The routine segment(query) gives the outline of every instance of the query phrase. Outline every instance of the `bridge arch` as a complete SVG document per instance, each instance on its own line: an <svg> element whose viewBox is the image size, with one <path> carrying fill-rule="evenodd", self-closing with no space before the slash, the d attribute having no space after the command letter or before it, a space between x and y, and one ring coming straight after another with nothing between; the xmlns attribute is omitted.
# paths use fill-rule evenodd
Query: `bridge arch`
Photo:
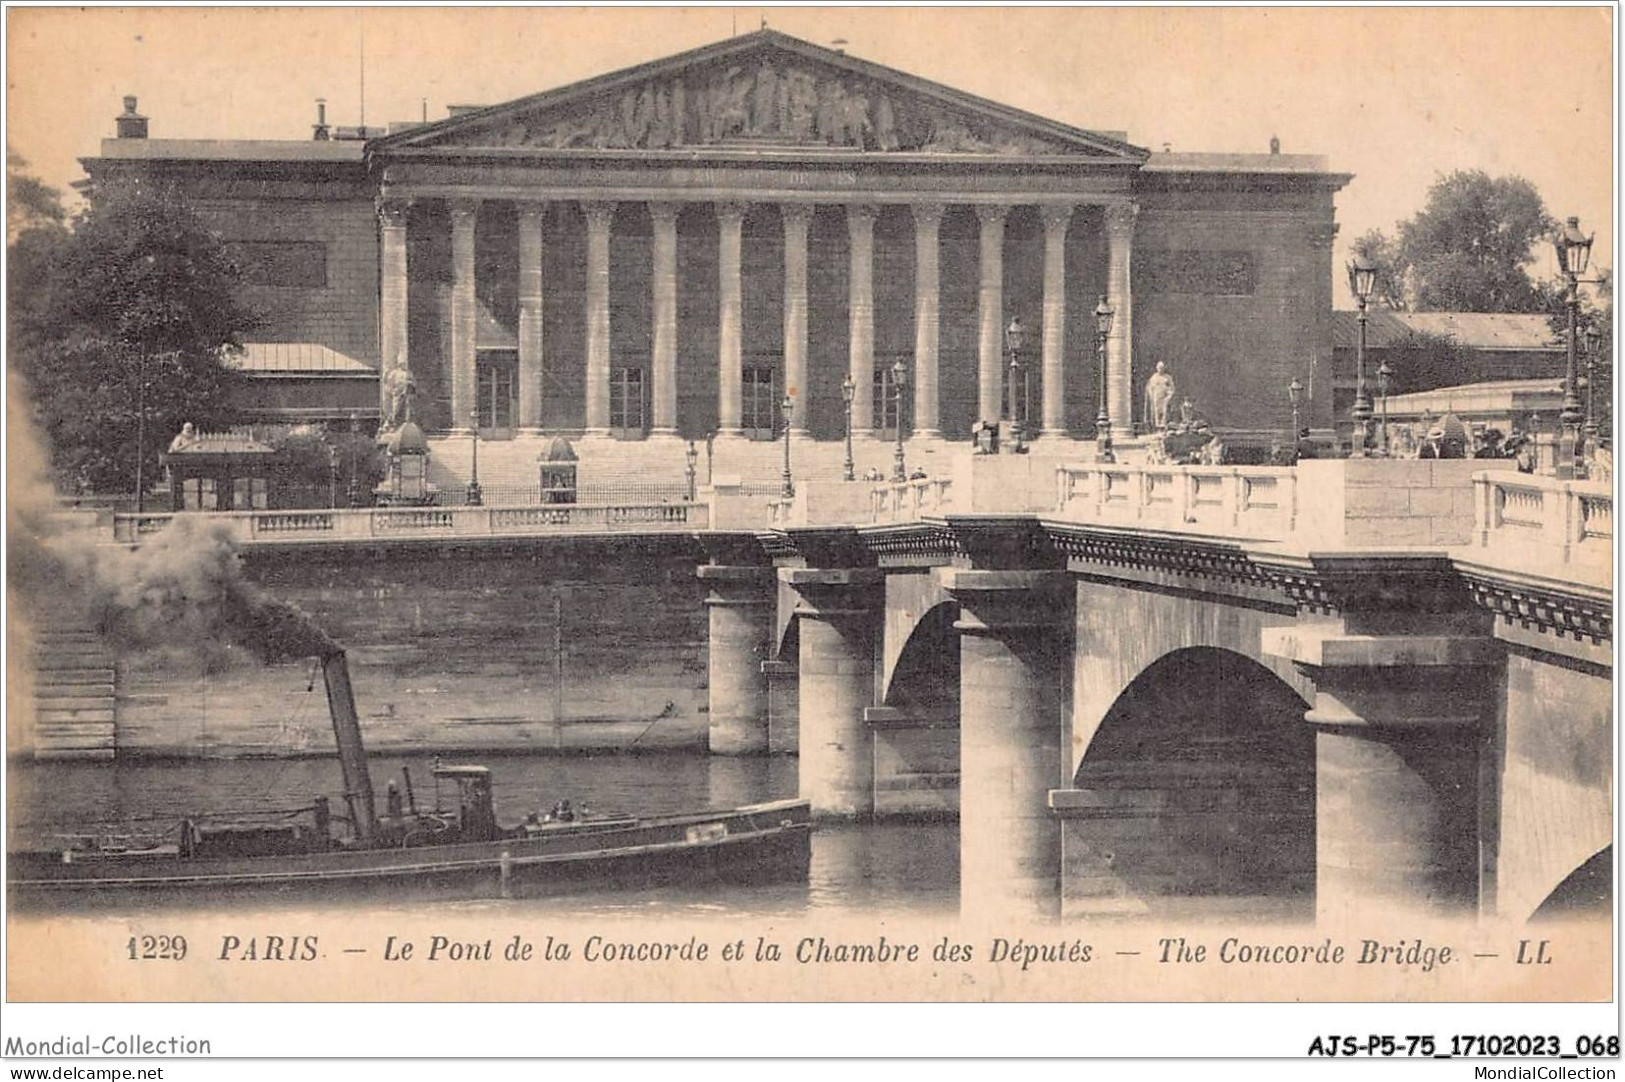
<svg viewBox="0 0 1625 1082"><path fill-rule="evenodd" d="M1530 921L1563 920L1578 918L1605 918L1611 914L1614 877L1613 848L1610 844L1594 854L1568 874L1550 893L1530 917Z"/></svg>
<svg viewBox="0 0 1625 1082"><path fill-rule="evenodd" d="M1074 791L1056 796L1063 819L1068 911L1251 916L1290 920L1313 918L1316 865L1315 735L1303 717L1308 704L1296 689L1256 660L1223 648L1199 646L1172 650L1144 668L1115 699L1095 731L1074 775Z"/></svg>

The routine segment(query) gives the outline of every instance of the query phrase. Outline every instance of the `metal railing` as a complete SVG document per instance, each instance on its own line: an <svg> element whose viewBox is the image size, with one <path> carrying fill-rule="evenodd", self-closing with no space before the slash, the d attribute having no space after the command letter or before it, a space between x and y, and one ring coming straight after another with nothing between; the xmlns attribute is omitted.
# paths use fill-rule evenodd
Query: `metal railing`
<svg viewBox="0 0 1625 1082"><path fill-rule="evenodd" d="M871 491L872 522L880 524L916 521L924 517L938 515L953 509L952 481L947 478L927 478L914 480L876 484Z"/></svg>
<svg viewBox="0 0 1625 1082"><path fill-rule="evenodd" d="M188 512L158 515L114 515L113 522L114 540L131 544L163 530L179 517L194 518L222 528L230 539L238 543L349 540L522 535L580 532L678 532L709 528L709 506L703 503L671 502L515 507L470 506L239 512Z"/></svg>
<svg viewBox="0 0 1625 1082"><path fill-rule="evenodd" d="M1056 511L1059 518L1084 522L1141 526L1160 530L1243 537L1258 540L1283 540L1297 528L1298 507L1297 474L1292 467L1235 466L1139 466L1108 464L1058 466Z"/></svg>
<svg viewBox="0 0 1625 1082"><path fill-rule="evenodd" d="M1612 488L1610 482L1564 480L1551 477L1503 472L1487 472L1474 475L1475 499L1475 538L1478 548L1514 562L1611 565L1614 536Z"/></svg>

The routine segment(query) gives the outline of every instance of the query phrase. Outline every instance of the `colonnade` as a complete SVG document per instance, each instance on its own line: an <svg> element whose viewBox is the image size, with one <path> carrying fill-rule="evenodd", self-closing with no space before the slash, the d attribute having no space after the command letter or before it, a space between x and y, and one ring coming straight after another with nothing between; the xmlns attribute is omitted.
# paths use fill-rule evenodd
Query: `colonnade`
<svg viewBox="0 0 1625 1082"><path fill-rule="evenodd" d="M683 204L675 201L645 202L652 227L650 373L652 434L675 434L678 424L678 216ZM940 226L950 202L929 200L909 203L915 234L913 425L916 435L939 436ZM476 385L476 228L483 200L449 199L451 272L449 384L452 432L468 432ZM588 434L607 434L610 423L610 243L617 202L579 201L586 227L585 412L582 425ZM517 203L518 259L518 431L539 435L543 416L544 201ZM852 380L854 434L867 435L873 413L875 320L874 229L879 203L844 203L848 236L848 374ZM742 435L742 255L747 202L711 202L718 225L718 412L720 436ZM1006 219L1015 202L976 202L980 241L977 372L978 419L996 422L1002 415L1004 338L1003 257ZM1066 234L1076 203L1046 202L1038 205L1043 227L1042 433L1065 436ZM1135 205L1124 201L1106 204L1107 291L1117 314L1106 348L1108 399L1115 427L1126 434L1131 421L1131 262ZM396 198L380 202L381 257L380 336L385 417L390 417L389 389L408 368L408 200ZM808 233L814 202L777 202L783 233L784 279L782 344L785 388L804 394L808 381ZM806 435L811 411L797 407L790 418L791 432Z"/></svg>

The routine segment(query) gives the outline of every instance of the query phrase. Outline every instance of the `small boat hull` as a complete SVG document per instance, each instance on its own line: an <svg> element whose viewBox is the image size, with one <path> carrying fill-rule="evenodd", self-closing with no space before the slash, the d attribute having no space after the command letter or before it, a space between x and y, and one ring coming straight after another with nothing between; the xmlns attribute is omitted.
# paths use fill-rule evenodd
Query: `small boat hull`
<svg viewBox="0 0 1625 1082"><path fill-rule="evenodd" d="M351 849L265 857L188 858L177 855L99 855L92 859L65 859L62 853L13 853L7 858L10 903L18 909L49 910L135 906L207 905L234 899L258 901L369 902L440 898L468 899L542 896L588 890L676 884L784 882L806 879L810 858L811 815L805 801L782 801L739 808L600 825L589 822L546 827L522 837L446 845L397 848Z"/></svg>

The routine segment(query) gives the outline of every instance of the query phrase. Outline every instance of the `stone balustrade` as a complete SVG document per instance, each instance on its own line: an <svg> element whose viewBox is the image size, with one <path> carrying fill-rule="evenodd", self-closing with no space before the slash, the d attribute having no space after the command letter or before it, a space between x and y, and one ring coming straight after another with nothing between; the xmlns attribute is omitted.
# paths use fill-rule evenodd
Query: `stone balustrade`
<svg viewBox="0 0 1625 1082"><path fill-rule="evenodd" d="M952 480L947 478L927 478L874 485L871 491L872 523L887 524L917 521L923 517L939 515L954 510Z"/></svg>
<svg viewBox="0 0 1625 1082"><path fill-rule="evenodd" d="M1296 532L1298 513L1298 472L1292 467L1204 466L1141 466L1108 464L1058 466L1056 511L1063 520L1141 527L1166 531L1242 537L1254 540L1283 540Z"/></svg>
<svg viewBox="0 0 1625 1082"><path fill-rule="evenodd" d="M514 507L473 506L232 512L182 514L221 526L232 541L245 544L320 541L397 540L474 537L501 537L580 532L680 532L710 528L710 507L704 503L677 502L644 504L573 505L563 504ZM178 514L114 515L113 521L114 540L126 543L137 542L168 527Z"/></svg>
<svg viewBox="0 0 1625 1082"><path fill-rule="evenodd" d="M1500 472L1487 472L1474 475L1475 511L1474 546L1499 561L1521 563L1611 566L1614 538L1612 488L1607 482L1564 480L1551 477Z"/></svg>

